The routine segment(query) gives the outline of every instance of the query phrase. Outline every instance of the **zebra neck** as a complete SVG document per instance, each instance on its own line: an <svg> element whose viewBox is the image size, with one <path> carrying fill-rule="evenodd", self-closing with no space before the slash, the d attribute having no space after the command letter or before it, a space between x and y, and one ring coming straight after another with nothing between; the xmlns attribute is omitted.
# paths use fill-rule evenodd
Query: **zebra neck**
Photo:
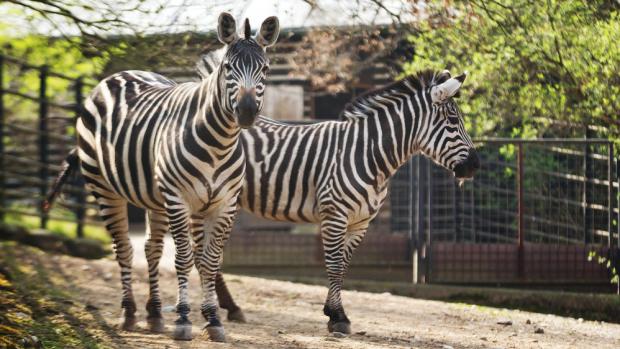
<svg viewBox="0 0 620 349"><path fill-rule="evenodd" d="M415 110L419 109L415 100L408 96L387 93L376 101L384 102L371 105L366 118L358 119L361 128L365 128L370 141L369 154L376 165L376 177L380 179L389 179L403 165L419 152L418 143L418 131L423 118Z"/></svg>
<svg viewBox="0 0 620 349"><path fill-rule="evenodd" d="M236 121L236 117L230 108L226 104L226 91L221 86L219 82L219 71L215 71L208 78L203 80L200 84L199 91L200 108L199 117L196 118L194 124L196 134L203 139L209 140L207 144L215 146L216 149L225 150L230 150L236 143L240 132L240 128Z"/></svg>

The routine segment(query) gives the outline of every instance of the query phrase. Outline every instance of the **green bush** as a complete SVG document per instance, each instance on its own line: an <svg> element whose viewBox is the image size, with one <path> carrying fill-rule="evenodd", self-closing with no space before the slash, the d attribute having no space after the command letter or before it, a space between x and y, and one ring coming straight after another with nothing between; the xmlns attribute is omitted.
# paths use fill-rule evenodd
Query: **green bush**
<svg viewBox="0 0 620 349"><path fill-rule="evenodd" d="M469 129L477 136L509 136L529 138L546 136L565 137L582 137L585 133L585 126L589 124L597 135L617 140L620 127L620 48L617 41L620 30L619 3L608 0L582 1L539 1L509 0L505 1L469 1L454 3L455 11L438 16L444 20L432 20L422 26L422 33L411 38L417 51L413 61L406 65L405 70L411 72L426 68L449 69L454 72L470 71L459 105L468 116ZM443 8L440 2L431 2L430 8Z"/></svg>

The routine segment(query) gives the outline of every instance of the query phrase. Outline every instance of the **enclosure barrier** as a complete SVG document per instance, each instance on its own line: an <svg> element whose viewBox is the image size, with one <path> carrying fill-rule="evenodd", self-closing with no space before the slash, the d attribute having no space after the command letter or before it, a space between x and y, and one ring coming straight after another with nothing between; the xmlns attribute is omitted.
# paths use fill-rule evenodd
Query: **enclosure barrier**
<svg viewBox="0 0 620 349"><path fill-rule="evenodd" d="M42 204L49 189L51 182L60 169L59 165L70 149L75 146L75 139L72 135L79 107L82 101L84 88L94 86L89 82L85 82L82 77L72 77L55 72L45 65L34 65L6 55L0 55L0 169L0 217L4 222L6 215L39 217L39 228L46 229L50 219L76 223L76 236L83 237L84 224L98 222L94 217L94 204L85 202L87 197L80 178L74 178L63 190L70 199L59 203L66 209L54 209L51 215L43 211ZM56 98L50 97L50 82L57 86L63 86L67 89L57 94ZM35 89L26 84L35 80L38 85Z"/></svg>
<svg viewBox="0 0 620 349"><path fill-rule="evenodd" d="M430 283L609 283L610 271L604 266L588 261L589 252L609 258L617 267L620 212L617 202L619 169L612 142L600 139L480 139L476 142L482 165L474 180L468 181L461 187L449 172L423 157L416 157L400 169L391 181L389 199L371 225L366 238L355 254L349 274L353 278ZM48 215L41 210L41 204L63 158L75 144L73 125L85 90L94 84L51 71L48 67L32 65L0 54L0 218L29 216L38 217L41 228L46 228L50 220L77 222L76 236L83 236L84 224L98 224L93 198L85 193L81 177L72 179L64 188L65 196ZM277 274L301 276L324 276L323 253L318 228L297 225L261 226L255 218L242 214L225 251L225 270L257 274ZM37 81L36 92L26 82Z"/></svg>
<svg viewBox="0 0 620 349"><path fill-rule="evenodd" d="M420 267L413 279L418 282L481 283L609 283L611 270L588 260L588 254L592 252L612 260L612 266L618 262L618 210L616 200L618 184L615 180L614 149L612 141L598 139L544 139L530 140L508 139L483 139L477 141L482 166L475 179L460 188L448 172L423 160L418 160L417 171L411 181L418 184L418 196L412 200L417 223L413 230L416 249L421 256L418 263Z"/></svg>

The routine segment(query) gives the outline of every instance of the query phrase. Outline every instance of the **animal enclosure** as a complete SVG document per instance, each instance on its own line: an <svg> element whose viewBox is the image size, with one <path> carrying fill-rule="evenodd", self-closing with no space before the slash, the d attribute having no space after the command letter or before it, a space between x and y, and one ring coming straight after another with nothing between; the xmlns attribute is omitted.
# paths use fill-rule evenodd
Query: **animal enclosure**
<svg viewBox="0 0 620 349"><path fill-rule="evenodd" d="M605 140L495 140L477 141L482 166L474 180L460 185L449 172L423 157L416 157L400 170L391 183L390 197L353 258L350 274L351 278L363 278L431 283L582 284L607 284L611 276L607 268L587 259L592 250L599 255L617 259L618 227L616 164L613 155L613 144ZM253 228L250 222L253 218L246 216L229 243L225 260L226 268L262 274L285 274L299 276L320 276L322 272L322 257L321 242L316 229L306 229L305 233L294 227L278 227L279 231L266 231L265 227Z"/></svg>
<svg viewBox="0 0 620 349"><path fill-rule="evenodd" d="M389 198L354 256L349 276L353 278L427 283L590 284L608 284L610 276L606 267L587 260L591 250L618 263L618 178L613 143L597 139L543 139L537 140L495 139L476 141L482 165L475 179L460 186L450 173L422 157L416 157L400 170L391 182ZM40 217L40 228L45 228L49 219L77 221L76 236L83 236L84 224L98 224L92 198L86 195L80 178L75 178L65 189L64 201L48 215L40 209L43 198L58 171L63 157L75 144L73 121L79 102L90 86L82 81L7 57L0 57L0 207L3 215ZM324 275L321 241L316 226L268 223L243 213L226 248L224 270L253 274L312 277ZM38 91L26 91L20 80L5 79L9 70L22 72L10 75L38 79ZM65 93L52 98L48 89L49 83L66 85ZM16 122L16 113L31 115Z"/></svg>

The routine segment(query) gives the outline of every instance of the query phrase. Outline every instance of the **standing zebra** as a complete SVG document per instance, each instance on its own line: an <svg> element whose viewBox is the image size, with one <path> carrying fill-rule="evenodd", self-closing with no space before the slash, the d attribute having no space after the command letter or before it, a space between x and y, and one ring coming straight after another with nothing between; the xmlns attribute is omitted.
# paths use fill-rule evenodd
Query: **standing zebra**
<svg viewBox="0 0 620 349"><path fill-rule="evenodd" d="M287 125L260 116L254 128L242 131L241 135L246 161L246 175L240 201L241 207L258 216L279 221L320 223L329 287L323 311L329 318L327 330L350 334L350 322L345 313L340 295L344 277L354 251L362 240L370 223L385 201L389 178L415 154L422 153L449 170L459 179L472 178L480 164L471 140L464 127L461 114L453 97L458 91L465 78L465 74L452 78L447 71L437 73L428 71L401 80L358 97L342 111L342 121L331 121L305 125ZM242 315L225 287L222 277L218 274L217 282L221 306Z"/></svg>
<svg viewBox="0 0 620 349"><path fill-rule="evenodd" d="M278 18L272 16L264 21L256 38L252 38L249 20L245 21L243 39L238 36L234 17L223 12L218 19L218 39L226 45L223 60L209 77L197 83L177 84L158 74L138 71L126 71L112 75L98 84L87 99L77 124L78 146L69 156L49 198L50 203L71 171L79 162L88 187L100 205L100 214L112 238L117 260L121 268L123 321L123 329L134 329L136 307L131 286L132 249L128 235L127 202L148 210L146 215L148 240L145 247L149 268L150 294L146 307L148 313L147 322L151 330L161 332L164 328L158 282L158 267L164 235L169 229L177 246L175 264L178 280L177 318L174 334L175 339L191 340L191 324L189 320L188 277L193 263L190 230L197 243L195 247L195 263L200 273L203 295L201 311L207 321L206 330L213 341L225 341L223 328L218 318L215 294L215 277L221 261L223 247L228 237L237 208L237 199L243 183L245 161L239 139L240 129L252 126L261 107L268 67L265 48L275 43L279 32Z"/></svg>

